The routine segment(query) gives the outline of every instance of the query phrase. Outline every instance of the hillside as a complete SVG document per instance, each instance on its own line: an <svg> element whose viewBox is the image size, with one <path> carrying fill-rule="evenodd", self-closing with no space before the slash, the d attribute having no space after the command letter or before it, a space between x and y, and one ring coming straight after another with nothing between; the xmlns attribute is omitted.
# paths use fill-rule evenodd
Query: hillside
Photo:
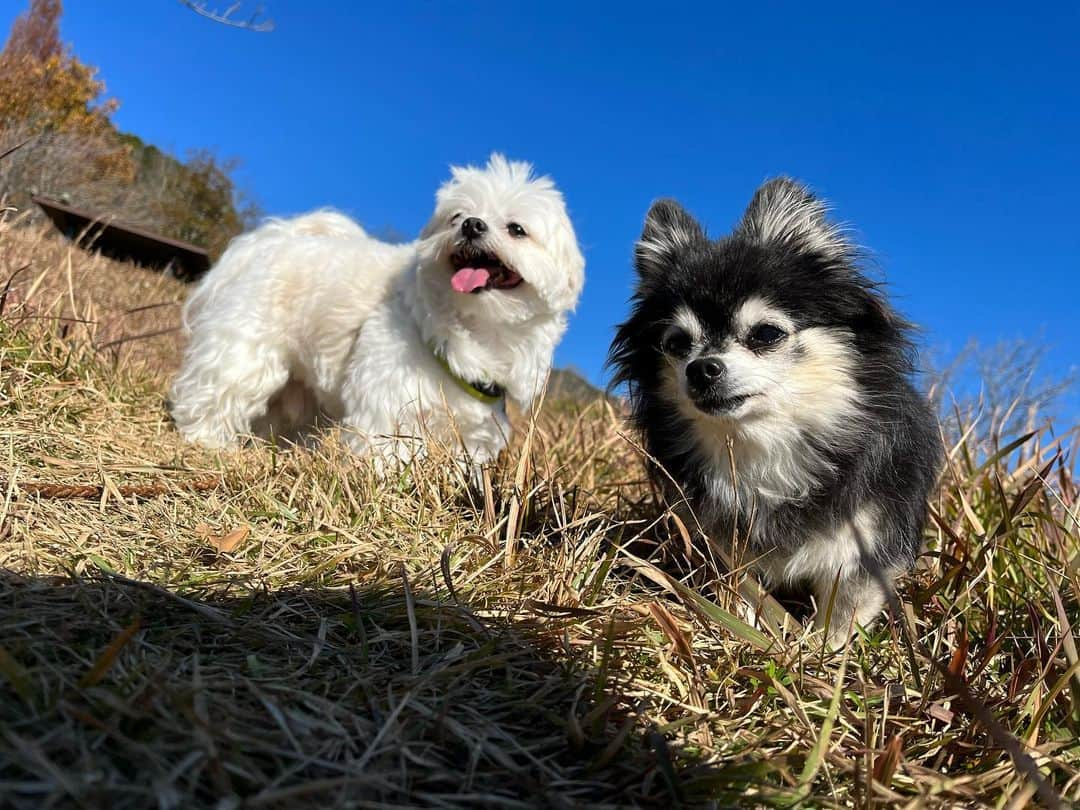
<svg viewBox="0 0 1080 810"><path fill-rule="evenodd" d="M469 492L444 460L433 459L397 479L379 481L367 461L347 455L332 433L310 452L257 446L215 453L183 445L167 419L163 391L177 354L176 333L129 339L174 327L183 287L159 275L82 253L45 232L0 222L0 752L0 805L7 807L551 806L1018 807L1080 799L1080 682L1075 629L1080 623L1076 479L1048 430L995 443L972 424L952 451L918 572L903 583L901 611L835 655L795 622L748 627L737 590L748 583L718 565L719 546L692 546L686 528L655 501L619 413L564 373L555 388L594 402L519 418L516 440L482 494Z"/></svg>
<svg viewBox="0 0 1080 810"><path fill-rule="evenodd" d="M571 367L553 369L550 375L547 388L547 398L554 402L571 402L585 404L604 399L605 392L593 385L577 370Z"/></svg>
<svg viewBox="0 0 1080 810"><path fill-rule="evenodd" d="M220 159L209 150L193 150L182 161L133 134L120 131L112 119L120 100L110 97L96 67L82 62L61 36L62 3L57 0L29 0L22 14L15 18L0 54L0 204L0 209L21 211L25 217L43 219L30 200L41 195L83 209L104 220L113 219L200 246L216 258L231 238L251 225L257 217L256 206L236 188L231 177L237 162Z"/></svg>

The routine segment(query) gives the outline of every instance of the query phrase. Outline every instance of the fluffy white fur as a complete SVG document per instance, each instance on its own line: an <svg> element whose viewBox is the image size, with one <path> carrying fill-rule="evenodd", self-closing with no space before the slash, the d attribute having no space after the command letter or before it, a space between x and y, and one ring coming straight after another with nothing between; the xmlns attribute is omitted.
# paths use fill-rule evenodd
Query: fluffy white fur
<svg viewBox="0 0 1080 810"><path fill-rule="evenodd" d="M405 462L422 450L424 435L445 443L460 440L472 462L489 462L505 446L509 427L503 405L479 401L461 388L440 364L436 351L463 380L501 386L520 406L527 406L545 383L554 350L584 284L584 263L561 195L548 177L533 177L530 165L493 155L485 168L457 167L438 192L434 214L415 243L396 245L379 242L342 214L324 210L288 220L273 220L236 240L193 291L183 312L190 339L172 391L172 415L183 437L207 446L229 446L248 434L292 436L319 412L342 423L353 450ZM489 230L473 244L494 255L524 279L518 287L467 294L451 289L451 255L464 244L461 222L470 217L482 218ZM514 237L507 228L517 222L528 235Z"/></svg>

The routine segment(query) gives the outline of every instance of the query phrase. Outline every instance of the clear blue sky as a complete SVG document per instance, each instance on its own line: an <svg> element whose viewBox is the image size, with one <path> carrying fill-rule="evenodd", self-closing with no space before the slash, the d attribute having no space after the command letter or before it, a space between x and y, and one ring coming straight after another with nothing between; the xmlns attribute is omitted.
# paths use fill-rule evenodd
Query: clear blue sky
<svg viewBox="0 0 1080 810"><path fill-rule="evenodd" d="M428 3L264 0L277 29L266 35L228 29L199 18L173 0L67 0L62 32L81 58L100 67L111 94L121 100L118 125L178 154L203 145L244 161L238 178L268 213L291 213L326 204L344 209L370 228L416 234L451 163L483 161L492 149L529 160L556 179L567 197L588 264L586 292L556 359L599 381L613 325L624 316L631 283L630 250L651 199L676 195L718 235L734 223L758 182L779 172L802 178L825 195L877 256L901 309L925 327L925 342L945 356L967 342L1030 338L1048 342L1050 374L1074 367L1080 273L1080 3L771 4Z"/></svg>

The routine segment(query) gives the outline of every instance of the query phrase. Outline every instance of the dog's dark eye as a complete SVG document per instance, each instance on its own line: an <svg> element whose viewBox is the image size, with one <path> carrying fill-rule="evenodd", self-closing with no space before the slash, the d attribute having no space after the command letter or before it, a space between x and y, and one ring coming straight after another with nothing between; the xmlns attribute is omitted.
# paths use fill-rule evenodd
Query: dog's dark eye
<svg viewBox="0 0 1080 810"><path fill-rule="evenodd" d="M691 347L691 340L688 334L680 330L675 330L664 336L662 340L662 349L665 354L675 357L682 358L689 354Z"/></svg>
<svg viewBox="0 0 1080 810"><path fill-rule="evenodd" d="M787 333L780 327L768 323L757 325L752 329L747 337L746 342L747 347L751 349L758 349L773 346L787 337Z"/></svg>
<svg viewBox="0 0 1080 810"><path fill-rule="evenodd" d="M527 236L527 233L521 225L515 222L511 222L507 227L510 235L515 238L521 238Z"/></svg>
<svg viewBox="0 0 1080 810"><path fill-rule="evenodd" d="M461 218L462 214L456 213L450 217L449 222L452 225L457 223Z"/></svg>

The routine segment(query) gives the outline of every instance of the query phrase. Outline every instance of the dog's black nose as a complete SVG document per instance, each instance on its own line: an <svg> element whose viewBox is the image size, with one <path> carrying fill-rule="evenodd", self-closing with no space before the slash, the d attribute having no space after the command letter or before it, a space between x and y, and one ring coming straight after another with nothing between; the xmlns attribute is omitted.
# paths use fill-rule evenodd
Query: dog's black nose
<svg viewBox="0 0 1080 810"><path fill-rule="evenodd" d="M694 360L686 366L686 375L691 387L698 390L705 390L718 381L724 376L726 369L723 363L717 357L702 357Z"/></svg>
<svg viewBox="0 0 1080 810"><path fill-rule="evenodd" d="M464 220L461 227L463 235L468 239L475 239L481 236L488 230L488 226L482 219L475 217L469 217Z"/></svg>

